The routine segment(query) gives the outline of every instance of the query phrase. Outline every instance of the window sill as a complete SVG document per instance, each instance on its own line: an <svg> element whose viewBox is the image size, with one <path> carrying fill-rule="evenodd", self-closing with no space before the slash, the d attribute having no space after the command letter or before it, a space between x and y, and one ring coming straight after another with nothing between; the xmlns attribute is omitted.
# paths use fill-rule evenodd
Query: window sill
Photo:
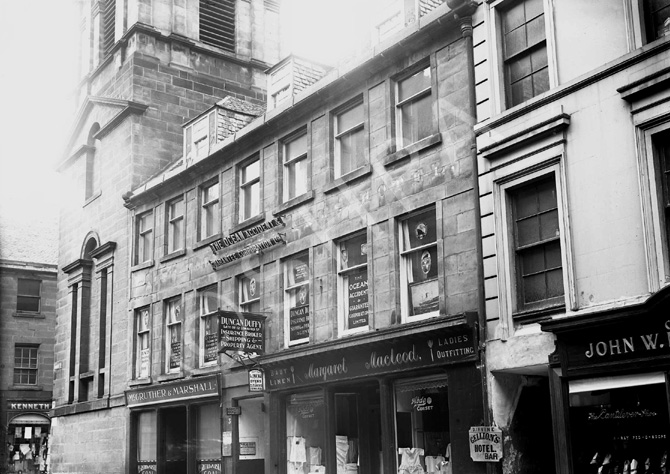
<svg viewBox="0 0 670 474"><path fill-rule="evenodd" d="M410 156L442 142L442 137L440 133L436 133L431 135L405 147L387 156L384 160L383 164L387 167L410 157Z"/></svg>
<svg viewBox="0 0 670 474"><path fill-rule="evenodd" d="M130 270L131 272L135 272L141 270L152 267L155 263L153 259L150 260L133 266L132 266Z"/></svg>
<svg viewBox="0 0 670 474"><path fill-rule="evenodd" d="M216 364L209 366L205 366L195 369L192 370L191 375L195 377L201 376L210 375L214 373L218 373L220 370L218 364Z"/></svg>
<svg viewBox="0 0 670 474"><path fill-rule="evenodd" d="M185 374L181 371L177 373L164 374L157 376L157 382L160 382L159 383L172 381L185 378Z"/></svg>
<svg viewBox="0 0 670 474"><path fill-rule="evenodd" d="M198 241L193 247L194 250L198 250L204 247L209 245L213 242L221 238L223 234L219 233L218 233L204 239Z"/></svg>
<svg viewBox="0 0 670 474"><path fill-rule="evenodd" d="M97 192L87 199L85 201L83 205L82 204L82 208L84 208L101 196L101 191L99 191Z"/></svg>
<svg viewBox="0 0 670 474"><path fill-rule="evenodd" d="M42 391L43 387L39 385L22 385L18 384L20 385L12 385L8 388L11 390L24 391Z"/></svg>
<svg viewBox="0 0 670 474"><path fill-rule="evenodd" d="M560 305L547 306L542 308L522 311L513 312L513 320L518 323L525 324L535 323L549 319L554 314L565 310L565 304L558 304Z"/></svg>
<svg viewBox="0 0 670 474"><path fill-rule="evenodd" d="M371 165L367 164L341 177L334 180L328 185L324 189L324 193L328 194L338 189L343 185L347 185L357 180L368 176L372 174L372 169Z"/></svg>
<svg viewBox="0 0 670 474"><path fill-rule="evenodd" d="M261 211L261 214L254 216L243 221L239 223L231 228L229 234L233 234L239 231L252 226L262 223L265 219L265 213Z"/></svg>
<svg viewBox="0 0 670 474"><path fill-rule="evenodd" d="M185 249L181 249L173 252L162 257L159 260L160 264L165 262L185 255L186 254L186 250Z"/></svg>
<svg viewBox="0 0 670 474"><path fill-rule="evenodd" d="M40 313L20 312L16 312L12 314L14 317L21 318L43 319L47 318L44 314Z"/></svg>
<svg viewBox="0 0 670 474"><path fill-rule="evenodd" d="M129 386L132 387L150 385L152 382L151 376L147 378L137 379L129 381Z"/></svg>
<svg viewBox="0 0 670 474"><path fill-rule="evenodd" d="M314 200L314 191L310 190L302 195L294 198L280 205L276 211L272 213L275 216L284 214L287 211L298 206L310 201Z"/></svg>

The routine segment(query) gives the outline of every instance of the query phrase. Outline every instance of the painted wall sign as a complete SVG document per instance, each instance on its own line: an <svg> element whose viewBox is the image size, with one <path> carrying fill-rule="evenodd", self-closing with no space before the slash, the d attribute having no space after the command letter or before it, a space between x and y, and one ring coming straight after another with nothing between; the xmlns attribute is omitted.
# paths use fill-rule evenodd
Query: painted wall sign
<svg viewBox="0 0 670 474"><path fill-rule="evenodd" d="M260 354L264 353L264 332L265 316L251 313L226 311L219 311L219 352L230 350L253 352Z"/></svg>
<svg viewBox="0 0 670 474"><path fill-rule="evenodd" d="M237 406L235 407L226 407L226 415L229 416L237 416L241 415L241 407Z"/></svg>
<svg viewBox="0 0 670 474"><path fill-rule="evenodd" d="M423 335L385 341L361 347L335 350L271 364L266 367L266 386L268 390L283 389L407 370L476 360L477 356L475 334L474 329L465 325L428 332Z"/></svg>
<svg viewBox="0 0 670 474"><path fill-rule="evenodd" d="M264 370L256 368L248 370L248 374L249 392L260 392L265 390L265 377Z"/></svg>
<svg viewBox="0 0 670 474"><path fill-rule="evenodd" d="M240 442L239 450L239 454L242 455L251 456L255 456L256 454L256 443L254 442Z"/></svg>
<svg viewBox="0 0 670 474"><path fill-rule="evenodd" d="M503 458L502 435L502 431L498 428L487 426L478 426L469 428L469 434L470 456L473 461L478 462L498 462Z"/></svg>
<svg viewBox="0 0 670 474"><path fill-rule="evenodd" d="M36 402L14 401L8 401L6 407L7 405L7 410L18 411L23 411L27 410L34 411L47 411L51 409L51 402Z"/></svg>
<svg viewBox="0 0 670 474"><path fill-rule="evenodd" d="M276 233L275 235L251 244L245 246L240 250L228 253L213 260L208 260L209 263L215 271L246 256L260 253L262 251L279 244L284 244L286 243L282 235Z"/></svg>
<svg viewBox="0 0 670 474"><path fill-rule="evenodd" d="M281 216L277 216L275 219L228 235L228 236L218 239L209 244L210 248L215 255L221 250L233 245L244 241L250 238L261 234L269 230L284 226L285 222Z"/></svg>
<svg viewBox="0 0 670 474"><path fill-rule="evenodd" d="M197 460L197 470L198 474L221 474L221 462L217 460Z"/></svg>
<svg viewBox="0 0 670 474"><path fill-rule="evenodd" d="M219 384L217 376L207 376L209 377L196 378L158 386L150 386L125 392L126 398L126 405L129 407L134 407L157 403L214 396L219 394Z"/></svg>

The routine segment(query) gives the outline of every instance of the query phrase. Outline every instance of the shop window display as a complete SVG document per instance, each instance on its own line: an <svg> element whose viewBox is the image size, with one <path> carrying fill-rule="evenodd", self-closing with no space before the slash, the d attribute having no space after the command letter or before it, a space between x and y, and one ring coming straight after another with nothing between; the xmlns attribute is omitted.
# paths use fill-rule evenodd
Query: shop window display
<svg viewBox="0 0 670 474"><path fill-rule="evenodd" d="M289 396L286 404L287 456L287 474L326 474L323 455L325 423L324 399L321 392L296 393Z"/></svg>
<svg viewBox="0 0 670 474"><path fill-rule="evenodd" d="M35 474L46 472L49 455L49 446L48 441L49 425L32 425L16 424L10 423L8 431L7 453L8 457L7 473L12 473Z"/></svg>
<svg viewBox="0 0 670 474"><path fill-rule="evenodd" d="M447 386L445 378L420 378L396 382L395 390L396 412L396 436L398 455L398 474L451 473L450 452L449 417Z"/></svg>
<svg viewBox="0 0 670 474"><path fill-rule="evenodd" d="M576 473L610 474L617 473L643 474L668 473L667 463L669 426L667 393L664 373L650 374L571 381L570 387L570 414L573 460Z"/></svg>

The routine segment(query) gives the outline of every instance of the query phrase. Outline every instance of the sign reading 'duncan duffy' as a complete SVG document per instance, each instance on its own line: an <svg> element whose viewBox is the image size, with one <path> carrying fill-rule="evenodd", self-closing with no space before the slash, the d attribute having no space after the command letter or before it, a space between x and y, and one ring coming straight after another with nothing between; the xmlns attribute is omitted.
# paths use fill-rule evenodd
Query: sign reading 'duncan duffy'
<svg viewBox="0 0 670 474"><path fill-rule="evenodd" d="M276 233L259 240L251 241L250 240L269 231L285 225L285 223L281 216L277 216L275 219L228 235L228 236L217 239L208 245L217 258L208 261L213 269L217 270L246 256L259 253L278 244L285 243L282 234ZM247 242L244 246L238 250L229 252L220 256L219 252L227 248L243 242Z"/></svg>
<svg viewBox="0 0 670 474"><path fill-rule="evenodd" d="M502 431L498 428L486 426L478 426L469 428L469 435L470 455L472 460L476 462L499 462L502 458L503 449L502 446Z"/></svg>
<svg viewBox="0 0 670 474"><path fill-rule="evenodd" d="M241 312L219 311L219 352L230 350L249 352L254 352L260 354L264 353L264 328L265 316L251 313Z"/></svg>

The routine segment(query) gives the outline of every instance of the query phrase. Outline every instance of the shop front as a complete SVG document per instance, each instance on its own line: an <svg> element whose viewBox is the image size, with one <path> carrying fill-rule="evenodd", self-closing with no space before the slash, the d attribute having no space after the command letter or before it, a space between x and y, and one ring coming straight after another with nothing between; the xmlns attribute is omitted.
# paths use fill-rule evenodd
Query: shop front
<svg viewBox="0 0 670 474"><path fill-rule="evenodd" d="M483 472L483 465L474 463L469 455L468 429L482 421L481 379L475 365L478 355L474 328L465 324L445 328L433 324L393 337L361 340L358 344L305 353L289 357L260 360L270 401L271 458L278 474L361 474Z"/></svg>
<svg viewBox="0 0 670 474"><path fill-rule="evenodd" d="M553 332L557 336L556 351L551 357L552 399L554 414L554 433L558 473L638 474L666 473L670 468L667 457L670 449L670 289L652 297L643 305L577 318L565 318L541 324L543 330Z"/></svg>
<svg viewBox="0 0 670 474"><path fill-rule="evenodd" d="M139 388L126 392L126 403L130 411L131 422L130 441L130 472L141 474L221 474L221 421L220 384L218 374Z"/></svg>
<svg viewBox="0 0 670 474"><path fill-rule="evenodd" d="M38 474L47 471L49 452L50 419L47 415L52 403L48 400L39 401L33 400L8 400L6 404L7 427L6 456L8 473Z"/></svg>

